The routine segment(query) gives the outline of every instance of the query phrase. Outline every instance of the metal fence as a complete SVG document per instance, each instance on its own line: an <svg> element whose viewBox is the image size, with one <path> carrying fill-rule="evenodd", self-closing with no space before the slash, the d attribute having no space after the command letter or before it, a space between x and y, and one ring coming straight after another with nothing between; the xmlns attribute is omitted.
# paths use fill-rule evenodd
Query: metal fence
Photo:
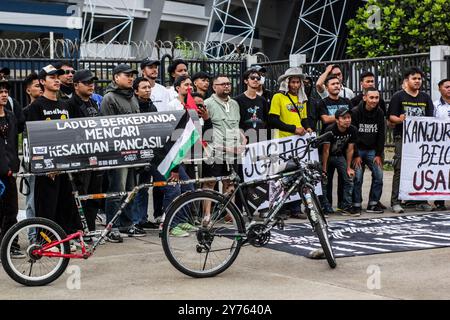
<svg viewBox="0 0 450 320"><path fill-rule="evenodd" d="M445 58L447 62L447 78L449 78L450 80L450 55L446 56L445 57Z"/></svg>
<svg viewBox="0 0 450 320"><path fill-rule="evenodd" d="M351 89L357 94L361 93L360 82L360 74L365 71L371 71L375 76L377 87L380 91L383 99L389 104L391 98L393 94L401 89L404 71L411 66L417 66L421 68L425 75L422 89L431 95L431 65L429 52L421 54L415 54L373 58L333 61L313 63L308 63L301 65L303 71L311 77L315 83L329 64L338 64L343 72L345 85ZM266 76L266 81L268 88L274 92L278 90L278 84L277 80L289 66L289 60L271 62L258 64L265 67L267 71ZM392 130L388 129L386 140L386 146L393 146ZM450 57L447 57L449 65L448 71L450 69ZM316 98L319 95L315 94Z"/></svg>
<svg viewBox="0 0 450 320"><path fill-rule="evenodd" d="M395 92L401 89L403 72L410 66L419 66L424 72L426 77L422 87L427 93L431 94L431 65L429 53L385 57L302 64L303 71L309 75L315 83L328 64L338 64L343 72L346 86L353 90L356 94L360 93L360 74L364 71L370 71L375 74L377 85L384 99L388 103ZM247 68L245 60L235 61L196 59L187 59L189 74L193 75L199 71L205 71L213 77L222 74L228 75L232 83L232 96L238 95L245 90L242 75ZM21 81L31 72L37 72L47 64L54 62L54 60L33 58L24 59L14 58L0 58L0 66L9 68L11 72L12 94L22 105L26 105L26 95ZM90 69L99 79L96 89L98 93L103 94L107 84L111 81L113 68L120 63L128 63L138 71L140 67L140 60L128 60L82 59L80 60L70 60L76 69ZM270 62L258 63L267 69L265 87L273 92L278 91L278 79L289 67L289 60L282 60ZM167 68L173 59L172 55L167 54L161 57L160 78L160 83L166 86L170 85L170 76L167 72ZM391 132L388 131L386 143L389 147L393 143ZM447 59L450 73L450 55Z"/></svg>
<svg viewBox="0 0 450 320"><path fill-rule="evenodd" d="M232 94L236 95L244 92L244 85L242 81L242 74L246 66L245 61L198 60L192 59L187 59L189 75L192 75L199 71L205 71L214 77L220 74L224 74L228 76L232 84ZM45 66L59 60L32 58L24 59L8 58L0 58L0 66L7 67L11 70L10 81L12 87L11 93L23 106L27 104L27 99L23 83L23 79L32 72L37 72ZM107 85L111 82L112 76L112 72L115 66L121 63L128 63L132 68L140 71L140 60L119 60L113 59L109 60L87 59L79 60L67 60L73 65L75 69L90 69L99 79L96 84L96 92L103 95ZM160 77L160 83L166 86L171 84L170 78L167 69L173 59L171 55L166 55L161 58Z"/></svg>

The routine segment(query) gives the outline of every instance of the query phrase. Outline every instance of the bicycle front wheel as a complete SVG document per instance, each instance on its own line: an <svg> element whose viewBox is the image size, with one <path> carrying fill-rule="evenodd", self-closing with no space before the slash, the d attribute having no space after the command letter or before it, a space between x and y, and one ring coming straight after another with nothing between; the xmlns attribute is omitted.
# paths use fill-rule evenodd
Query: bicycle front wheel
<svg viewBox="0 0 450 320"><path fill-rule="evenodd" d="M60 226L51 220L43 218L30 218L22 221L14 225L5 235L1 244L1 260L4 270L12 279L21 284L28 286L41 286L52 282L58 278L65 270L69 262L69 258L43 256L36 253L36 251L47 247L53 242L60 241L66 238L66 234ZM70 247L68 241L44 250L50 252L68 254L70 253Z"/></svg>
<svg viewBox="0 0 450 320"><path fill-rule="evenodd" d="M178 198L173 205L169 208L165 218L162 233L162 245L165 253L172 265L181 272L192 277L202 278L215 276L226 270L235 260L240 250L245 232L245 228L242 218L235 208L230 203L225 209L223 206L225 199L223 195L210 191L199 190L191 193L187 193Z"/></svg>
<svg viewBox="0 0 450 320"><path fill-rule="evenodd" d="M335 268L337 264L334 254L333 249L330 243L328 234L327 225L318 199L316 194L311 190L309 190L311 197L312 208L308 208L307 212L310 220L317 235L320 243L323 250L328 263L331 268Z"/></svg>

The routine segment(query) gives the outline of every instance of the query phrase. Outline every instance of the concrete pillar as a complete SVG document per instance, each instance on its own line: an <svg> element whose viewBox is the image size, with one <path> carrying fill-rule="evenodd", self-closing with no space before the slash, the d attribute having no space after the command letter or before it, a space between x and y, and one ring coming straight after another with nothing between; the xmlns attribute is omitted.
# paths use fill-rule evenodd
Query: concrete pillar
<svg viewBox="0 0 450 320"><path fill-rule="evenodd" d="M257 63L257 57L258 56L254 55L247 54L246 57L247 64L247 68L249 68L253 65L256 65Z"/></svg>
<svg viewBox="0 0 450 320"><path fill-rule="evenodd" d="M289 67L298 67L306 63L306 55L304 54L290 54L289 57Z"/></svg>
<svg viewBox="0 0 450 320"><path fill-rule="evenodd" d="M449 73L448 66L445 56L450 55L450 46L438 45L440 46L432 46L430 49L431 73L431 84L432 88L431 89L432 97L433 101L437 100L440 96L438 89L438 82L443 79L447 77Z"/></svg>

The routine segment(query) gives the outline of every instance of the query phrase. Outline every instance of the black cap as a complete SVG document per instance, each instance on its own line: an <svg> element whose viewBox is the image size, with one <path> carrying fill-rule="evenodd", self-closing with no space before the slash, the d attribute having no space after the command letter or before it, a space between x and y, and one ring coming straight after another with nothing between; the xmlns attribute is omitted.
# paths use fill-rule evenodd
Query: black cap
<svg viewBox="0 0 450 320"><path fill-rule="evenodd" d="M348 113L349 114L351 115L352 113L350 109L346 107L342 107L338 109L335 114L335 118L338 118L343 116Z"/></svg>
<svg viewBox="0 0 450 320"><path fill-rule="evenodd" d="M118 64L113 70L113 76L119 73L129 73L138 74L138 71L131 68L132 67L126 64Z"/></svg>
<svg viewBox="0 0 450 320"><path fill-rule="evenodd" d="M46 76L55 74L60 75L64 74L64 71L60 69L55 68L53 65L49 64L40 70L38 75L39 79L45 79Z"/></svg>
<svg viewBox="0 0 450 320"><path fill-rule="evenodd" d="M193 82L198 79L203 79L207 78L210 79L211 77L208 73L202 71L195 73L191 78L192 82Z"/></svg>
<svg viewBox="0 0 450 320"><path fill-rule="evenodd" d="M144 58L141 62L140 66L141 70L145 68L146 66L157 65L159 66L161 64L159 60L155 60L150 58L151 57Z"/></svg>
<svg viewBox="0 0 450 320"><path fill-rule="evenodd" d="M6 75L10 75L10 69L6 67L0 67L0 73L2 73Z"/></svg>
<svg viewBox="0 0 450 320"><path fill-rule="evenodd" d="M8 81L6 80L1 80L0 78L0 87L5 87L9 90L11 87Z"/></svg>
<svg viewBox="0 0 450 320"><path fill-rule="evenodd" d="M249 69L254 69L259 72L262 73L266 73L267 71L268 70L264 67L259 65L254 65L256 66L253 66Z"/></svg>
<svg viewBox="0 0 450 320"><path fill-rule="evenodd" d="M76 72L73 77L73 82L75 83L79 82L94 81L98 81L98 78L89 70L84 69Z"/></svg>

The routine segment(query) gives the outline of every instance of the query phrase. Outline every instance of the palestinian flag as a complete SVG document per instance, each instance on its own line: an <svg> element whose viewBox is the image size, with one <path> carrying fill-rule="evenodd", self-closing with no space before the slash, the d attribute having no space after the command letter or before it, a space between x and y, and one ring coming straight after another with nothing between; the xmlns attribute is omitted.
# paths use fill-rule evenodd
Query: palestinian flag
<svg viewBox="0 0 450 320"><path fill-rule="evenodd" d="M186 111L175 128L175 132L183 130L180 136L174 142L170 140L166 143L164 148L165 152L165 156L159 164L157 169L167 180L170 176L170 173L175 167L179 165L189 152L194 144L200 139L200 135L195 126L187 111Z"/></svg>

